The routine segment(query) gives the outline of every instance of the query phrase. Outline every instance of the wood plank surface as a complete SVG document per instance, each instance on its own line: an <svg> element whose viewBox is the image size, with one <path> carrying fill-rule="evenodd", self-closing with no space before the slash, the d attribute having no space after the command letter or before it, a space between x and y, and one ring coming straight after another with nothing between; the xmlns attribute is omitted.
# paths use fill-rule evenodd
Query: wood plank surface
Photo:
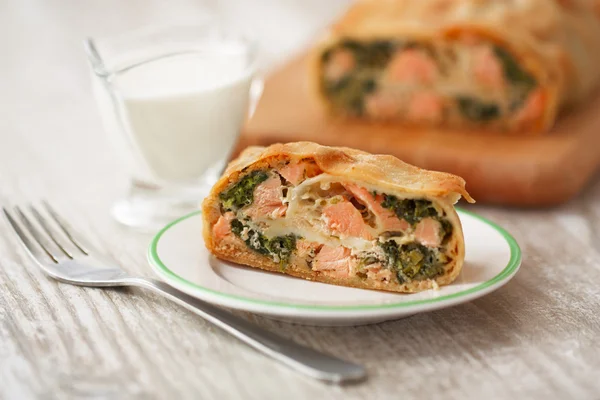
<svg viewBox="0 0 600 400"><path fill-rule="evenodd" d="M468 304L372 326L332 328L298 326L246 315L268 329L313 347L365 364L371 377L363 384L338 387L306 379L271 361L186 310L144 291L88 289L61 284L44 276L22 252L4 220L0 220L0 399L9 399L325 399L598 399L600 388L600 285L600 181L596 180L579 196L561 207L529 210L477 206L470 208L502 225L515 236L524 251L523 267L514 280L497 292ZM97 245L107 251L130 272L152 276L145 257L150 236L120 228L109 216L110 204L125 192L128 179L102 128L91 93L87 67L80 41L86 35L181 17L195 18L206 8L232 7L240 20L230 19L230 26L259 34L272 55L293 41L295 29L313 23L313 30L335 12L333 2L299 0L242 2L160 1L7 0L0 2L0 46L2 50L0 94L0 204L5 205L48 199ZM255 22L270 11L278 18L271 31ZM290 29L290 42L283 40L285 26Z"/></svg>
<svg viewBox="0 0 600 400"><path fill-rule="evenodd" d="M301 55L280 68L266 79L264 94L252 119L245 130L242 143L266 145L276 142L309 140L328 145L356 147L373 153L392 154L407 162L424 168L454 173L467 180L467 189L479 202L521 206L543 206L560 204L576 196L594 176L600 165L600 106L600 94L574 111L564 113L550 133L542 136L495 135L488 132L456 132L433 129L419 130L387 123L368 123L329 116L319 104L309 79L308 56Z"/></svg>

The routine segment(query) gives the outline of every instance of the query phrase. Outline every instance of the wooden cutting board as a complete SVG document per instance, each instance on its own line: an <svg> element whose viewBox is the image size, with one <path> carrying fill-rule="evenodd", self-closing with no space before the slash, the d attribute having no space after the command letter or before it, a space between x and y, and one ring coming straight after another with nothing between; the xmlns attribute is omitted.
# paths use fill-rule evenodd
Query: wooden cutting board
<svg viewBox="0 0 600 400"><path fill-rule="evenodd" d="M594 175L600 164L600 96L577 109L564 115L549 135L536 137L497 135L486 132L452 132L432 129L424 130L409 129L389 124L374 124L333 118L326 115L312 96L309 87L306 55L293 60L267 78L263 95L252 119L243 131L240 146L255 145L267 145L277 142L308 140L327 145L341 145L361 149L369 152L392 154L409 163L428 169L449 172L463 177L467 183L467 189L478 202L525 206L555 205L564 202L576 195Z"/></svg>

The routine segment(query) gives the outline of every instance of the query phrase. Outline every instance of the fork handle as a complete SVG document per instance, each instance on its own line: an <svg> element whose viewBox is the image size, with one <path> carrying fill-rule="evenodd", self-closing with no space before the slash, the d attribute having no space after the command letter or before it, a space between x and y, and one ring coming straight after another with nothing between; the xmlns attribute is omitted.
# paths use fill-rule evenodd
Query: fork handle
<svg viewBox="0 0 600 400"><path fill-rule="evenodd" d="M133 285L149 289L187 308L266 355L282 363L295 370L311 377L325 381L340 383L340 382L360 380L366 376L366 371L363 367L317 351L275 334L229 312L186 294L158 280L139 278L132 278L129 282Z"/></svg>

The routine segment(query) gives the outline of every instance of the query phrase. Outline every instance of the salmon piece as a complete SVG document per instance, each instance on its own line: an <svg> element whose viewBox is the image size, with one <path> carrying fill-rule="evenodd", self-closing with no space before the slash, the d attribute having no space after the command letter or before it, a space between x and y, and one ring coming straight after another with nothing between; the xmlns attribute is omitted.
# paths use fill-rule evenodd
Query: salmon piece
<svg viewBox="0 0 600 400"><path fill-rule="evenodd" d="M476 33L472 32L463 32L460 36L460 41L464 44L470 46L475 46L481 43L481 39Z"/></svg>
<svg viewBox="0 0 600 400"><path fill-rule="evenodd" d="M504 71L501 63L494 53L491 47L488 46L475 48L474 51L471 66L472 71L477 82L492 89L502 89L506 87L504 76Z"/></svg>
<svg viewBox="0 0 600 400"><path fill-rule="evenodd" d="M439 122L443 116L443 99L437 94L429 92L418 92L413 95L408 106L407 116L410 120L417 121Z"/></svg>
<svg viewBox="0 0 600 400"><path fill-rule="evenodd" d="M536 89L530 93L523 106L516 114L515 119L519 124L525 124L533 122L539 119L542 115L544 111L545 104L546 98L544 91L541 89Z"/></svg>
<svg viewBox="0 0 600 400"><path fill-rule="evenodd" d="M400 110L400 103L392 94L379 92L379 93L370 94L365 99L365 110L368 115L377 118L386 119L390 119L398 115Z"/></svg>
<svg viewBox="0 0 600 400"><path fill-rule="evenodd" d="M343 185L347 190L362 203L368 207L378 219L382 227L386 231L405 231L409 229L410 225L408 222L403 219L399 219L393 211L385 208L381 205L384 200L383 196L380 194L375 196L366 189L355 184L350 183Z"/></svg>
<svg viewBox="0 0 600 400"><path fill-rule="evenodd" d="M311 178L318 175L323 172L319 168L315 163L303 162L295 163L291 162L284 166L277 171L286 180L294 185L298 185L302 180L306 179Z"/></svg>
<svg viewBox="0 0 600 400"><path fill-rule="evenodd" d="M425 218L420 221L417 225L415 229L415 237L417 241L424 245L428 247L438 247L441 243L442 239L441 234L441 230L442 228L440 222L434 219L430 218Z"/></svg>
<svg viewBox="0 0 600 400"><path fill-rule="evenodd" d="M296 242L296 249L298 257L302 258L313 257L322 245L316 242L312 242L304 239L298 239Z"/></svg>
<svg viewBox="0 0 600 400"><path fill-rule="evenodd" d="M330 247L332 246L323 245L316 257L312 265L312 270L325 272L330 276L342 278L349 277L351 273L355 270L357 264L356 260L352 258L350 249L342 246Z"/></svg>
<svg viewBox="0 0 600 400"><path fill-rule="evenodd" d="M275 218L285 215L287 209L287 205L284 205L281 198L282 194L282 185L279 177L274 176L259 184L255 189L253 199L253 203L244 210L245 214L252 218L268 217Z"/></svg>
<svg viewBox="0 0 600 400"><path fill-rule="evenodd" d="M415 49L408 49L397 52L387 68L388 72L388 79L393 82L398 82L420 84L432 84L438 75L438 69L434 60L423 51Z"/></svg>
<svg viewBox="0 0 600 400"><path fill-rule="evenodd" d="M365 223L359 210L357 210L348 200L342 200L340 202L326 206L323 210L323 215L325 218L327 226L331 233L338 234L343 237L361 237L368 240L372 240L372 236L369 231Z"/></svg>
<svg viewBox="0 0 600 400"><path fill-rule="evenodd" d="M235 214L232 212L226 212L225 214L220 216L217 222L213 227L213 234L217 239L221 239L230 234L231 234L231 228L230 224L233 219L235 219Z"/></svg>
<svg viewBox="0 0 600 400"><path fill-rule="evenodd" d="M340 79L351 72L355 68L356 64L355 58L353 54L350 50L343 49L339 49L334 51L325 68L324 74L326 79L335 81Z"/></svg>
<svg viewBox="0 0 600 400"><path fill-rule="evenodd" d="M306 171L306 163L295 163L291 162L278 170L279 174L289 182L294 185L298 185L305 177Z"/></svg>
<svg viewBox="0 0 600 400"><path fill-rule="evenodd" d="M392 274L391 270L382 267L380 263L377 263L366 266L365 269L367 274L367 278L373 280L379 281L390 282L392 278Z"/></svg>

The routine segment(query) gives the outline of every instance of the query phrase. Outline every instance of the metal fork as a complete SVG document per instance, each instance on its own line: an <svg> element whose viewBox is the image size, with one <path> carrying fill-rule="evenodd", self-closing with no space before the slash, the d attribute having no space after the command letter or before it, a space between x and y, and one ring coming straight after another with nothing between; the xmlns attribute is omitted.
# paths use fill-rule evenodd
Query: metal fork
<svg viewBox="0 0 600 400"><path fill-rule="evenodd" d="M3 206L4 214L27 252L44 272L59 281L75 285L94 287L107 287L134 286L149 289L189 309L229 333L263 353L301 373L320 380L338 383L359 380L367 376L364 367L316 351L270 332L248 321L196 298L190 296L160 281L137 276L131 276L112 261L96 250L78 233L47 203L43 201L43 210L30 206L28 214L19 207L15 207L14 211L21 223Z"/></svg>

